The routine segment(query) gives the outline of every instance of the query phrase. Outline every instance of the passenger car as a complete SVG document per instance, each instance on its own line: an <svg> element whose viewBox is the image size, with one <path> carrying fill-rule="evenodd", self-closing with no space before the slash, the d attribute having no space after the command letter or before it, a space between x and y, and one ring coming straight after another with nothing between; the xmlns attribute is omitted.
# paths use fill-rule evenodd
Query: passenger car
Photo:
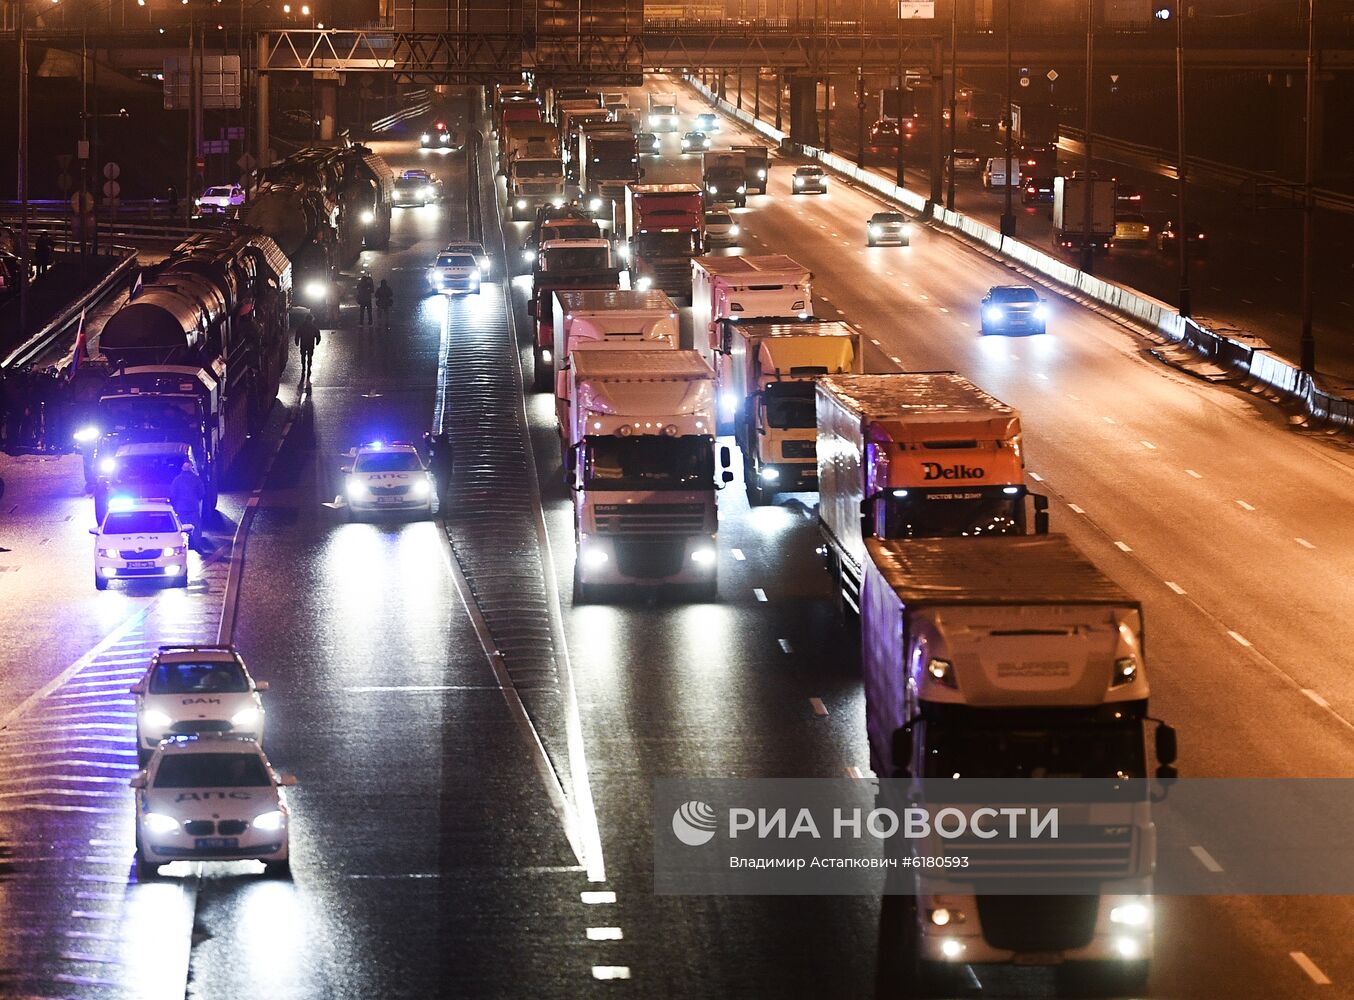
<svg viewBox="0 0 1354 1000"><path fill-rule="evenodd" d="M895 243L900 246L910 246L911 222L904 214L897 212L879 212L872 215L867 225L867 241L869 246L876 246L881 243Z"/></svg>
<svg viewBox="0 0 1354 1000"><path fill-rule="evenodd" d="M707 240L712 244L731 245L737 244L741 229L732 216L726 211L706 212L704 217Z"/></svg>
<svg viewBox="0 0 1354 1000"><path fill-rule="evenodd" d="M1030 177L1023 181L1021 187L1021 196L1022 204L1031 204L1043 202L1052 202L1054 197L1054 177Z"/></svg>
<svg viewBox="0 0 1354 1000"><path fill-rule="evenodd" d="M707 134L720 131L720 122L718 116L712 112L703 112L696 115L693 122L695 129Z"/></svg>
<svg viewBox="0 0 1354 1000"><path fill-rule="evenodd" d="M827 193L827 179L824 170L820 167L812 165L806 165L797 168L793 176L792 189L794 194L813 193Z"/></svg>
<svg viewBox="0 0 1354 1000"><path fill-rule="evenodd" d="M284 877L290 875L289 812L284 789L295 784L295 778L275 771L257 742L240 736L179 736L163 742L153 753L147 766L129 781L135 796L135 865L138 878L153 877L163 863L179 860L218 861L248 859L263 861L269 875Z"/></svg>
<svg viewBox="0 0 1354 1000"><path fill-rule="evenodd" d="M639 151L644 154L658 155L661 151L661 140L659 136L652 132L645 131L637 133L637 139Z"/></svg>
<svg viewBox="0 0 1354 1000"><path fill-rule="evenodd" d="M1166 221L1157 237L1157 245L1159 250L1163 252L1172 252L1176 249L1180 231L1176 220L1172 219ZM1187 225L1188 243L1190 256L1197 257L1207 256L1207 234L1197 225L1191 223Z"/></svg>
<svg viewBox="0 0 1354 1000"><path fill-rule="evenodd" d="M113 579L135 579L165 581L176 587L186 587L188 580L187 554L189 539L172 507L164 500L117 498L97 528L89 529L95 537L94 562L95 589L103 591Z"/></svg>
<svg viewBox="0 0 1354 1000"><path fill-rule="evenodd" d="M956 175L976 175L982 173L983 161L979 153L975 150L966 148L962 149L954 149L952 164Z"/></svg>
<svg viewBox="0 0 1354 1000"><path fill-rule="evenodd" d="M422 133L421 138L421 148L441 148L450 149L455 145L455 134L447 125L445 121L439 120L434 122L431 129Z"/></svg>
<svg viewBox="0 0 1354 1000"><path fill-rule="evenodd" d="M982 301L980 333L984 335L991 333L1045 333L1048 314L1047 306L1033 287L1023 285L993 286Z"/></svg>
<svg viewBox="0 0 1354 1000"><path fill-rule="evenodd" d="M211 186L205 189L200 197L194 203L200 215L217 214L225 214L231 209L243 205L246 200L245 190L239 185Z"/></svg>
<svg viewBox="0 0 1354 1000"><path fill-rule="evenodd" d="M439 199L441 195L441 183L434 175L424 170L409 169L403 172L394 182L393 204L400 207L415 206L421 207Z"/></svg>
<svg viewBox="0 0 1354 1000"><path fill-rule="evenodd" d="M415 511L431 517L433 492L432 480L416 448L405 442L376 442L355 448L353 465L346 468L345 494L349 511L355 516L365 512L388 511Z"/></svg>
<svg viewBox="0 0 1354 1000"><path fill-rule="evenodd" d="M254 682L237 650L227 645L161 645L144 675L129 691L135 696L138 760L143 767L162 740L182 735L236 735L263 742L265 715L260 693L268 689L267 682Z"/></svg>
<svg viewBox="0 0 1354 1000"><path fill-rule="evenodd" d="M712 142L708 135L699 131L688 131L681 136L681 147L683 152L702 152L711 148Z"/></svg>
<svg viewBox="0 0 1354 1000"><path fill-rule="evenodd" d="M1116 217L1114 242L1118 245L1132 243L1146 244L1151 238L1151 227L1141 214L1120 214Z"/></svg>
<svg viewBox="0 0 1354 1000"><path fill-rule="evenodd" d="M482 275L479 261L469 253L441 252L428 269L428 283L434 293L458 291L479 293Z"/></svg>
<svg viewBox="0 0 1354 1000"><path fill-rule="evenodd" d="M469 254L474 257L479 265L482 278L488 277L491 270L491 261L482 244L475 242L463 241L450 243L444 248L443 253L454 253Z"/></svg>

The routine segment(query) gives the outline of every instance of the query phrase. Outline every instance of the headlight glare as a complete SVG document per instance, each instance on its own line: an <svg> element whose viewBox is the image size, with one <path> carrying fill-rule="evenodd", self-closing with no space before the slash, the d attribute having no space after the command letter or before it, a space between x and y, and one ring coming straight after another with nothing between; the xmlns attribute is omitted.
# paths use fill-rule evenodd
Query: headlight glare
<svg viewBox="0 0 1354 1000"><path fill-rule="evenodd" d="M142 822L147 831L156 834L167 834L177 831L180 825L177 820L164 814L149 812L142 815Z"/></svg>
<svg viewBox="0 0 1354 1000"><path fill-rule="evenodd" d="M253 726L257 723L260 713L259 709L253 707L249 707L234 714L231 719L231 723L233 727L243 728Z"/></svg>
<svg viewBox="0 0 1354 1000"><path fill-rule="evenodd" d="M284 814L279 810L274 810L260 814L252 822L252 826L256 829L263 831L276 831L281 829L285 820Z"/></svg>

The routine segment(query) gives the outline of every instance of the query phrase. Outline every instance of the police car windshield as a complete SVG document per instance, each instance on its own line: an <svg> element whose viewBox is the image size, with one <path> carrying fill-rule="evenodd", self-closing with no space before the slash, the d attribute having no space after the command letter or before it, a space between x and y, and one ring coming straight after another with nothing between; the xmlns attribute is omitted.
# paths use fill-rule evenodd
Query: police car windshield
<svg viewBox="0 0 1354 1000"><path fill-rule="evenodd" d="M262 759L255 753L204 753L167 755L161 761L154 783L155 788L179 789L223 787L270 787L272 782Z"/></svg>
<svg viewBox="0 0 1354 1000"><path fill-rule="evenodd" d="M443 254L438 256L437 266L441 267L462 268L473 268L478 265L474 257L467 254Z"/></svg>
<svg viewBox="0 0 1354 1000"><path fill-rule="evenodd" d="M178 530L172 514L167 511L131 511L110 513L105 519L103 529L104 535L173 533Z"/></svg>
<svg viewBox="0 0 1354 1000"><path fill-rule="evenodd" d="M236 662L182 662L158 664L152 672L149 685L149 694L189 694L246 693L249 689L245 673Z"/></svg>
<svg viewBox="0 0 1354 1000"><path fill-rule="evenodd" d="M422 466L419 457L411 452L378 452L359 455L353 471L364 473L408 472L419 471Z"/></svg>

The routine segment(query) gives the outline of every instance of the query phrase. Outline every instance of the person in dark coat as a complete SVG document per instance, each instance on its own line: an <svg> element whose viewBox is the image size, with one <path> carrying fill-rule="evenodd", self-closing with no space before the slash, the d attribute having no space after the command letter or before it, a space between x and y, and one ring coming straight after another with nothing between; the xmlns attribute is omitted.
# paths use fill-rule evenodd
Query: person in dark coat
<svg viewBox="0 0 1354 1000"><path fill-rule="evenodd" d="M185 462L170 484L170 502L181 523L187 526L191 525L190 536L190 545L196 550L201 551L201 532L202 506L205 495L205 489L191 462Z"/></svg>
<svg viewBox="0 0 1354 1000"><path fill-rule="evenodd" d="M39 276L43 274L52 266L54 259L54 244L49 234L43 231L38 237L35 244L33 263Z"/></svg>
<svg viewBox="0 0 1354 1000"><path fill-rule="evenodd" d="M435 434L429 433L424 436L429 455L429 469L434 479L439 501L439 511L445 512L449 505L451 480L454 469L454 453L448 434L444 432Z"/></svg>
<svg viewBox="0 0 1354 1000"><path fill-rule="evenodd" d="M300 383L308 383L311 375L313 355L315 349L321 340L321 333L312 316L307 315L296 328L295 335L295 342L299 348L302 368Z"/></svg>
<svg viewBox="0 0 1354 1000"><path fill-rule="evenodd" d="M355 293L357 302L359 306L359 327L365 322L366 326L371 326L373 321L372 305L375 288L373 280L369 273L364 272L357 281Z"/></svg>

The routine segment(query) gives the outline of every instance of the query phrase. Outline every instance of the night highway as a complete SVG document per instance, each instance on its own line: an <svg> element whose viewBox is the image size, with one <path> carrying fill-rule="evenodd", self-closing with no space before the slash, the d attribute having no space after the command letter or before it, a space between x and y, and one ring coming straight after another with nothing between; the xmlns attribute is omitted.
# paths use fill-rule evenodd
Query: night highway
<svg viewBox="0 0 1354 1000"><path fill-rule="evenodd" d="M683 250L679 279L697 258L785 257L811 274L811 304L758 314L748 278L719 331L773 318L796 337L813 321L839 321L860 346L850 368L761 363L775 381L808 383L811 483L823 485L845 446L827 436L828 385L899 386L882 376L958 372L1019 432L994 444L969 431L916 443L919 467L982 482L999 459L1015 464L1006 497L1048 497L1048 538L1025 513L957 529L887 528L913 485L847 499L848 520L868 544L856 595L818 490L757 494L743 485L749 443L792 424L713 434L729 388L730 348L709 355L700 285L675 304L677 343L655 345L623 325L586 351L638 366L608 398L556 324L549 392L533 391L541 287L621 298L670 280L644 278L636 187L717 193L682 138L712 106L682 74L648 71L642 87L515 76L423 87L380 128L277 142L230 218L123 229L129 268L86 309L42 332L16 327L0 420L0 1000L328 1000L336 998L1230 997L1354 996L1350 896L1151 892L1157 842L1134 831L1140 888L1077 943L1001 947L992 901L971 888L861 893L659 891L682 822L661 805L667 779L828 779L870 793L883 778L934 777L1096 777L1093 765L1131 719L1138 744L1110 778L1203 779L1345 778L1354 773L1354 595L1354 451L1341 433L1303 429L1292 402L1195 377L1158 359L1159 336L914 216L904 246L869 245L870 216L899 208L831 173L824 194L796 194L795 171L811 161L791 144L769 151L767 190L727 210L738 230L726 246ZM1295 332L1290 222L1271 244L1216 191L1199 211L1249 243L1196 265L1198 310L1282 338ZM1057 535L1104 590L1024 600L995 559L976 610L952 587L933 610L886 569L885 542L944 580L976 545L1028 549ZM585 188L566 224L602 217L595 238L542 239L534 264L523 257L535 224L511 217L525 177ZM621 186L616 214L590 207L587 176L625 107L658 137ZM987 336L989 288L1032 285L1046 332ZM1290 844L1230 855L1231 837L1205 823L1185 831L1186 861L1207 876ZM1112 254L1105 275L1169 299L1173 273L1155 249ZM666 569L664 523L710 494L718 524ZM1034 880L1006 911L1008 940L1057 940L1055 924ZM568 87L582 91L582 181L565 183L555 120L570 139ZM1055 745L1073 717L1088 736L1080 758L1024 772L1019 754ZM1057 640L1115 679L1071 685L1038 644ZM887 470L898 414L877 422L853 469ZM238 687L166 688L177 656L195 670L246 678ZM648 440L689 456L678 470L607 457ZM1348 295L1325 290L1317 312L1323 345L1348 323ZM767 146L766 138L719 111L714 146ZM1154 228L1173 210L1162 177L1126 171L1149 197ZM701 370L676 397L641 394L670 382L679 352ZM985 219L1001 199L966 181L956 207ZM1320 281L1348 272L1347 241L1328 236ZM1021 235L1048 244L1043 206L1020 213ZM602 550L603 519L651 518ZM877 742L887 699L918 713ZM1077 601L1132 613L1086 626ZM566 270L567 253L605 252L607 266ZM621 576L609 591L579 586L598 567ZM1324 371L1354 371L1344 346L1322 356ZM962 949L991 945L1003 959L968 962ZM914 641L883 683L875 665ZM333 131L334 108L319 101L315 129ZM219 709L223 690L246 696L246 710ZM551 160L555 174L518 175L533 159ZM906 605L902 624L878 609L893 598ZM1166 723L1179 735L1178 763L1160 735ZM1035 590L1058 573L1035 558ZM1005 752L983 750L1004 724ZM657 127L673 94L673 130Z"/></svg>

